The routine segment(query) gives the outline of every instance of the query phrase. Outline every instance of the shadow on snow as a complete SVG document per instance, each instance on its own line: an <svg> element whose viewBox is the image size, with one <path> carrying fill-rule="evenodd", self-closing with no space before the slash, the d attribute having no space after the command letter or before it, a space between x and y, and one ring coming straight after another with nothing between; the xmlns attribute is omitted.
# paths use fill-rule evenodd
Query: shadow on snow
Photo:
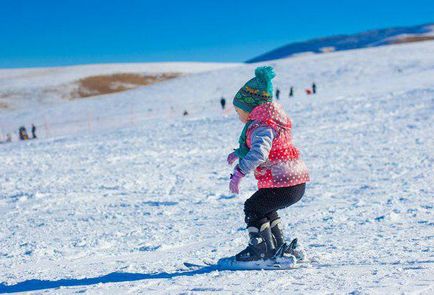
<svg viewBox="0 0 434 295"><path fill-rule="evenodd" d="M38 280L34 279L21 282L14 285L10 285L0 284L0 293L5 293L22 292L63 287L80 286L85 286L103 283L110 283L134 281L152 279L170 279L185 276L192 276L200 274L205 274L217 270L217 266L205 266L198 269L188 271L169 273L164 272L160 273L149 274L131 273L115 272L102 276L93 278L73 279L62 279L53 281L47 280Z"/></svg>

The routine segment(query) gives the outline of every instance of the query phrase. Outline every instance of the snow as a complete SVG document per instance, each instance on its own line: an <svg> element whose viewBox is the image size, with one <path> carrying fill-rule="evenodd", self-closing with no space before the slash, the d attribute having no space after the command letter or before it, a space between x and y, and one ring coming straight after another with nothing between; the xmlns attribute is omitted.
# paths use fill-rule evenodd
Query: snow
<svg viewBox="0 0 434 295"><path fill-rule="evenodd" d="M319 261L311 266L279 271L221 271L209 266L192 270L184 266L184 262L201 264L205 261L212 264L243 249L247 243L242 204L255 190L256 185L252 175L243 180L239 197L228 193L228 176L232 169L225 163L226 156L236 145L242 126L233 112L221 112L219 102L221 95L229 98L251 77L256 65L242 65L198 73L126 92L84 100L52 104L31 113L23 109L2 111L0 121L5 127L46 117L50 133L40 128L41 139L0 145L0 291L33 291L61 294L78 292L105 293L134 293L257 292L303 294L311 293L392 294L401 293L432 294L434 290L433 220L434 106L434 42L425 42L293 58L270 62L278 73L274 84L281 89L281 102L293 120L295 144L299 147L310 170L312 179L302 200L281 213L288 237L298 237L310 256ZM303 89L309 87L314 80L320 92L315 96L305 96ZM290 84L295 87L295 97L287 99ZM185 108L189 116L181 116Z"/></svg>
<svg viewBox="0 0 434 295"><path fill-rule="evenodd" d="M213 63L169 62L167 63L136 63L114 64L96 64L73 66L42 68L6 69L0 69L1 85L26 87L45 86L54 86L63 83L74 81L88 76L99 75L104 75L121 72L134 73L161 73L170 72L195 73L214 70L237 64Z"/></svg>
<svg viewBox="0 0 434 295"><path fill-rule="evenodd" d="M204 72L235 66L238 64L224 63L203 63L169 62L167 63L136 63L114 64L97 64L61 67L41 68L13 69L0 69L0 98L8 98L5 102L11 105L15 110L24 109L44 109L48 105L61 102L63 97L67 97L73 89L75 83L79 80L87 77L99 75L107 75L121 73L153 74L170 73L176 73L187 74Z"/></svg>

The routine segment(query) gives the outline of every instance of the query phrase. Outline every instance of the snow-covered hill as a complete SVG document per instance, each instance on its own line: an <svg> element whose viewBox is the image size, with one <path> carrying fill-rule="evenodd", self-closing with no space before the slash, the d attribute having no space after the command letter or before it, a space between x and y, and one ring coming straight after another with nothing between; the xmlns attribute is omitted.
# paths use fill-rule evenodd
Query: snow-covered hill
<svg viewBox="0 0 434 295"><path fill-rule="evenodd" d="M228 194L228 176L231 170L225 163L226 156L235 146L242 126L233 112L221 112L219 104L220 95L231 97L252 75L256 65L245 65L189 75L139 89L92 99L55 104L32 113L21 110L2 112L0 122L30 122L40 117L50 122L49 137L41 127L41 139L0 145L0 292L41 290L57 294L89 291L93 293L172 293L221 292L250 293L254 292L304 294L316 293L387 294L406 293L431 294L434 290L433 152L434 86L434 41L286 59L272 62L277 72L275 84L281 91L281 103L293 119L295 144L300 147L313 178L302 201L282 212L287 234L300 239L310 255L318 259L318 264L288 271L217 271L211 267L187 269L183 263L215 262L221 257L231 255L244 248L247 242L243 219L243 202L256 190L253 177L246 178L241 185L241 196ZM318 95L308 97L303 91L314 81L318 84ZM290 99L286 96L290 86L295 86L295 97ZM185 108L189 116L181 116Z"/></svg>
<svg viewBox="0 0 434 295"><path fill-rule="evenodd" d="M434 24L425 24L411 27L401 27L375 30L349 35L340 35L293 43L286 45L251 59L246 62L251 63L255 63L284 58L296 55L302 55L320 53L325 53L344 50L348 50L396 44L434 40Z"/></svg>
<svg viewBox="0 0 434 295"><path fill-rule="evenodd" d="M155 75L169 73L189 74L210 71L227 67L235 66L237 64L213 63L196 63L174 62L172 63L147 63L103 64L85 65L61 67L43 68L13 69L0 69L0 104L7 105L9 109L21 110L25 109L28 113L32 108L45 108L46 106L65 101L68 96L79 80L89 77L122 73L133 74L147 74ZM0 115L3 109L0 106Z"/></svg>

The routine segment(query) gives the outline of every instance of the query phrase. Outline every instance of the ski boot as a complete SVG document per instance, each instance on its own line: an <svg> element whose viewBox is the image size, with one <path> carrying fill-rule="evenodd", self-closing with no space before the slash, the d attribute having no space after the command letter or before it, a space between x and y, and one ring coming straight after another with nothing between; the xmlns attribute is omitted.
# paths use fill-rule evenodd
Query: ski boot
<svg viewBox="0 0 434 295"><path fill-rule="evenodd" d="M307 260L306 252L305 251L296 238L294 239L288 244L285 242L284 237L281 226L281 221L279 217L271 222L271 232L273 236L275 247L277 252L282 252L283 255L287 254L288 255L294 255L297 261L303 261Z"/></svg>
<svg viewBox="0 0 434 295"><path fill-rule="evenodd" d="M270 222L265 222L267 223L263 223L259 229L252 226L248 227L248 230L250 239L249 244L246 249L242 251L235 256L235 261L257 261L262 259L264 260L273 257L275 253L275 247L273 238L270 227Z"/></svg>

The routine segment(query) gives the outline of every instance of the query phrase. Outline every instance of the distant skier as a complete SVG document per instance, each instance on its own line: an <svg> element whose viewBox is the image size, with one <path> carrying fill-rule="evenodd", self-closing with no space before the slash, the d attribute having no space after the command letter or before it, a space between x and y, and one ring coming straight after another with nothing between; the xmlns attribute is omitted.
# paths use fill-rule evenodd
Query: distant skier
<svg viewBox="0 0 434 295"><path fill-rule="evenodd" d="M275 95L277 100L279 100L280 92L280 91L277 87Z"/></svg>
<svg viewBox="0 0 434 295"><path fill-rule="evenodd" d="M27 140L29 139L26 128L23 126L19 128L19 136L20 140Z"/></svg>
<svg viewBox="0 0 434 295"><path fill-rule="evenodd" d="M186 110L183 112L183 116L187 116L189 114L187 110Z"/></svg>
<svg viewBox="0 0 434 295"><path fill-rule="evenodd" d="M282 248L286 245L277 211L292 205L301 199L305 191L305 183L309 181L308 169L301 158L299 150L292 144L291 121L279 104L272 102L273 87L272 83L275 73L272 67L258 67L255 72L255 77L247 82L236 94L233 103L240 119L245 125L239 139L240 147L228 155L227 161L230 165L238 160L230 180L230 191L239 194L239 185L244 176L253 171L258 183L259 190L244 202L245 219L250 239L249 246L234 257L235 262L256 261L273 257L279 251L284 251L288 255L292 254L302 260L305 254L301 247L295 248Z"/></svg>
<svg viewBox="0 0 434 295"><path fill-rule="evenodd" d="M315 81L314 83L313 81L312 88L312 93L315 94L316 94L316 89L317 91L316 86Z"/></svg>
<svg viewBox="0 0 434 295"><path fill-rule="evenodd" d="M294 95L294 90L292 86L290 88L289 97L293 97Z"/></svg>
<svg viewBox="0 0 434 295"><path fill-rule="evenodd" d="M6 142L12 142L12 137L10 133L7 133Z"/></svg>
<svg viewBox="0 0 434 295"><path fill-rule="evenodd" d="M32 138L35 139L37 138L36 133L36 127L33 123L32 125L32 129L31 130L32 134Z"/></svg>
<svg viewBox="0 0 434 295"><path fill-rule="evenodd" d="M225 109L226 101L224 97L221 97L220 103L223 110Z"/></svg>

